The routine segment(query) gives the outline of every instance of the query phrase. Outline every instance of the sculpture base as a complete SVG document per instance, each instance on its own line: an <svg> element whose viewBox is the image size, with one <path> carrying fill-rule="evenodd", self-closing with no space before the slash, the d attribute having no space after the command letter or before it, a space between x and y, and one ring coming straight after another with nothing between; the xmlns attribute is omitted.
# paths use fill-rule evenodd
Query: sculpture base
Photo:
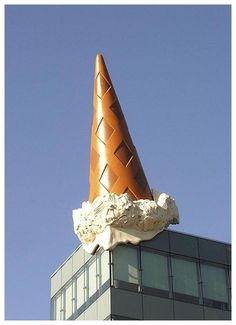
<svg viewBox="0 0 236 325"><path fill-rule="evenodd" d="M134 229L120 228L116 228L112 226L108 225L104 230L102 233L97 235L95 240L89 244L82 244L83 248L90 254L94 254L98 247L103 247L105 251L106 250L111 250L119 243L130 243L135 244L135 245L144 240L149 240L156 236L158 233L164 230L164 229L165 228L156 230L150 231L145 232Z"/></svg>
<svg viewBox="0 0 236 325"><path fill-rule="evenodd" d="M83 201L82 208L73 210L74 231L77 235L86 251L93 254L99 246L103 247L105 250L114 248L117 244L131 242L129 243L136 244L143 240L149 240L169 226L169 224L175 224L179 223L179 216L177 207L173 198L166 194L157 192L152 190L153 200L141 200L133 201L127 193L119 195L112 193L97 197L93 203Z"/></svg>

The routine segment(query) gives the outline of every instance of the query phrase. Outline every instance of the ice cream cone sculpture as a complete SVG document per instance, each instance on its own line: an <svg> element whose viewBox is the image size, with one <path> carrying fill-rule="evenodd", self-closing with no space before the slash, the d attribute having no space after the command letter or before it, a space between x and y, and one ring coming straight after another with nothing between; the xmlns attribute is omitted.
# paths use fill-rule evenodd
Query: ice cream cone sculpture
<svg viewBox="0 0 236 325"><path fill-rule="evenodd" d="M150 189L135 147L133 143L121 108L113 86L102 55L98 54L96 57L94 81L94 85L93 104L94 108L91 135L90 166L90 186L89 201L92 203L96 197L109 193L114 193L118 195L125 193L129 194L130 198L134 200L147 199L152 200L152 194Z"/></svg>
<svg viewBox="0 0 236 325"><path fill-rule="evenodd" d="M94 254L99 246L106 250L111 250L120 243L128 243L137 244L143 240L149 240L165 229L171 224L179 223L178 209L173 198L167 194L150 189L135 147L132 140L123 114L102 55L98 54L96 58L94 84L93 104L94 108L91 135L90 164L90 186L89 201L83 202L82 207L73 210L74 231L80 240L85 250L89 253Z"/></svg>

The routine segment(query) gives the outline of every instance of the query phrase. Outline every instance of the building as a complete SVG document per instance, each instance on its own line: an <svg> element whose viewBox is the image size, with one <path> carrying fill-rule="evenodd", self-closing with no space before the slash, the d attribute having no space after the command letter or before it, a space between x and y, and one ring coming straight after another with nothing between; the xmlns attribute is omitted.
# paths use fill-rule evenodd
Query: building
<svg viewBox="0 0 236 325"><path fill-rule="evenodd" d="M116 94L102 55L98 54L95 63L93 104L94 108L91 136L90 161L90 188L89 201L83 203L81 208L73 210L74 231L82 244L51 276L51 320L62 320L215 320L231 320L230 265L230 244L172 231L164 230L169 224L179 223L178 209L173 198L165 193L161 193L150 189Z"/></svg>
<svg viewBox="0 0 236 325"><path fill-rule="evenodd" d="M80 245L72 254L51 276L51 319L86 320L196 320L231 320L231 287L230 282L231 248L230 244L173 231L166 230L149 240L143 241L137 245L127 244L120 244L111 251L100 249L93 255L87 253Z"/></svg>

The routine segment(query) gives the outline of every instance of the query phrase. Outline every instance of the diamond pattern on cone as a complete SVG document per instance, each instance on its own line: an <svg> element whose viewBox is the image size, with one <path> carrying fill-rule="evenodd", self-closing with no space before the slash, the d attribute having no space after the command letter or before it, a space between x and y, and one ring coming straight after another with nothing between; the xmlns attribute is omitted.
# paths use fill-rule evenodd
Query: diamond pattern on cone
<svg viewBox="0 0 236 325"><path fill-rule="evenodd" d="M121 161L124 166L127 166L129 162L133 155L129 148L128 147L123 140L120 145L118 147L114 153L117 158Z"/></svg>
<svg viewBox="0 0 236 325"><path fill-rule="evenodd" d="M120 121L122 118L123 120L124 116L123 114L118 100L116 100L110 107L110 108L112 111Z"/></svg>
<svg viewBox="0 0 236 325"><path fill-rule="evenodd" d="M123 193L127 193L131 199L136 200L137 200L137 198L131 190L127 187L124 191Z"/></svg>
<svg viewBox="0 0 236 325"><path fill-rule="evenodd" d="M105 145L111 136L114 130L113 128L108 125L104 119L102 119L97 129L96 134L101 141L102 141Z"/></svg>
<svg viewBox="0 0 236 325"><path fill-rule="evenodd" d="M113 186L118 178L115 173L114 173L109 165L106 165L103 171L102 175L100 179L100 183L106 188L108 192L111 192L111 190Z"/></svg>
<svg viewBox="0 0 236 325"><path fill-rule="evenodd" d="M152 195L142 168L137 152L130 136L126 121L121 108L113 86L102 55L97 55L96 59L95 70L93 104L94 109L93 114L93 122L91 134L90 169L90 186L89 201L92 202L95 198L108 192L112 192L118 195L128 193L133 200L146 199L153 200Z"/></svg>
<svg viewBox="0 0 236 325"><path fill-rule="evenodd" d="M103 76L100 72L99 72L96 79L97 81L97 96L101 99L102 99L106 92L110 89L111 85L109 83Z"/></svg>

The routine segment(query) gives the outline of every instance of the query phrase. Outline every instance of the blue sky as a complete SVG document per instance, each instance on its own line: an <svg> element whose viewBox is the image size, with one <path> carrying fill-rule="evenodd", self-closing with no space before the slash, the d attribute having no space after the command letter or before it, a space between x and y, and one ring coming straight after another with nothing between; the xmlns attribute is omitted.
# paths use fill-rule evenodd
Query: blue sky
<svg viewBox="0 0 236 325"><path fill-rule="evenodd" d="M92 119L92 104L94 61L97 53L102 52L150 186L160 191L170 193L176 200L180 214L180 224L169 228L178 231L227 242L231 242L231 224L230 197L231 175L230 167L231 153L231 118L230 83L231 78L230 51L230 6L103 6L99 5L85 6L7 6L5 15L6 59L5 162L6 174L5 203L6 212L5 225L5 319L28 319L32 320L49 319L50 275L80 243L73 232L72 209L77 208L88 198L88 186L90 131Z"/></svg>

